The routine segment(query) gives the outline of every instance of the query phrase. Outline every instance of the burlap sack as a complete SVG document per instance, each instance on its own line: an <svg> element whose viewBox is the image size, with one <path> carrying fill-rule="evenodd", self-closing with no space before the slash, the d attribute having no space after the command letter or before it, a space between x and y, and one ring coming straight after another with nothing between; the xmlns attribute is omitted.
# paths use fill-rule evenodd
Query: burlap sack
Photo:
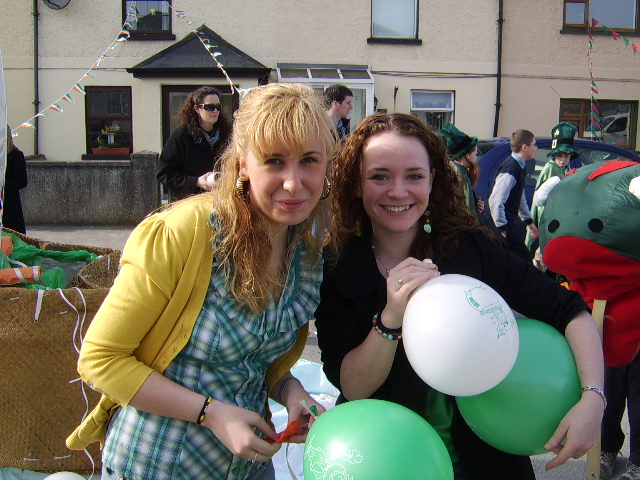
<svg viewBox="0 0 640 480"><path fill-rule="evenodd" d="M0 449L0 466L46 472L69 471L85 474L93 472L91 462L84 452L67 450L64 440L81 421L84 415L98 403L99 395L80 382L76 367L79 346L87 328L106 295L115 275L95 273L104 288L76 287L59 290L32 290L10 287L0 289L0 376L0 431L3 437ZM87 246L72 246L43 241L23 235L18 236L27 243L51 250L71 249L83 249L103 255L114 256L117 269L118 251ZM95 463L95 471L99 472L101 463L99 448L94 443L88 451ZM101 257L101 265L106 266L108 262Z"/></svg>

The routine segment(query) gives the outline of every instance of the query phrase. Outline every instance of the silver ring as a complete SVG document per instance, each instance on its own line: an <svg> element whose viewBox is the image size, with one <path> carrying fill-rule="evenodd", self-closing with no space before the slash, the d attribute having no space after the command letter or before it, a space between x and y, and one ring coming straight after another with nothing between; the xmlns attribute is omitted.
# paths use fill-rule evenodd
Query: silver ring
<svg viewBox="0 0 640 480"><path fill-rule="evenodd" d="M255 463L257 460L258 452L256 451L254 456L252 460L251 459L251 463Z"/></svg>
<svg viewBox="0 0 640 480"><path fill-rule="evenodd" d="M398 283L401 285L405 284L404 283L404 279L402 277L398 279Z"/></svg>

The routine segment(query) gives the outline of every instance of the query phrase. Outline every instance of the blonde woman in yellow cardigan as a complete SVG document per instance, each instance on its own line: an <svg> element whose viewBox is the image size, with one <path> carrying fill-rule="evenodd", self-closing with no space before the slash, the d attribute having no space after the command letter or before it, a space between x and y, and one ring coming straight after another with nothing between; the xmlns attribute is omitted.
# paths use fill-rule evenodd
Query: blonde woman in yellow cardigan
<svg viewBox="0 0 640 480"><path fill-rule="evenodd" d="M301 85L272 84L249 91L237 113L231 143L222 158L222 172L214 190L185 200L144 220L133 232L124 249L120 273L86 334L77 367L84 381L103 394L100 404L66 441L69 448L80 449L93 441L101 441L103 447L103 479L274 479L271 458L280 447L265 440L276 433L269 422L267 399L271 397L288 408L289 421L298 420L305 426L312 421L300 401L324 410L289 372L305 346L309 322L318 303L322 268L319 240L312 236L311 224L323 222L323 200L330 191L326 165L334 147L333 132L318 98L310 88ZM291 439L304 442L306 431Z"/></svg>

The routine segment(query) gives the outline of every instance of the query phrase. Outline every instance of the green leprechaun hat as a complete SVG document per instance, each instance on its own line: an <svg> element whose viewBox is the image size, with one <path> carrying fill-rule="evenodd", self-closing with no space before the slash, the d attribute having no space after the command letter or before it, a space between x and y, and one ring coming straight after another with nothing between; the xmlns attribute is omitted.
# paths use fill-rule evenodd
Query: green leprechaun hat
<svg viewBox="0 0 640 480"><path fill-rule="evenodd" d="M462 132L456 128L454 124L450 123L445 123L442 129L436 132L439 135L445 140L447 149L450 159L455 161L471 151L478 144L478 138L474 136L472 137Z"/></svg>
<svg viewBox="0 0 640 480"><path fill-rule="evenodd" d="M553 158L558 154L561 153L571 154L571 158L576 158L580 153L573 148L574 138L577 132L577 128L572 124L564 121L559 123L551 130L552 140L551 150L546 156Z"/></svg>

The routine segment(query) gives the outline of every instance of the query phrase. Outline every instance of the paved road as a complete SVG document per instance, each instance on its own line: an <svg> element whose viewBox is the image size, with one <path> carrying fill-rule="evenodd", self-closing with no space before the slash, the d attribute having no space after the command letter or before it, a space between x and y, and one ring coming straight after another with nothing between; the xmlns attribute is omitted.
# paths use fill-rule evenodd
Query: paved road
<svg viewBox="0 0 640 480"><path fill-rule="evenodd" d="M40 239L66 243L114 248L121 250L124 246L132 227L86 227L28 226L27 234ZM536 473L536 479L541 480L576 480L586 478L584 474L585 468L585 459L573 460L549 473L544 470L544 465L551 460L552 454L531 457ZM320 363L320 357L315 330L315 326L311 323L310 334L303 356L305 359ZM616 472L620 473L623 469L626 458L619 458ZM629 452L628 442L626 441L621 454L627 456ZM623 422L628 437L628 421L625 414Z"/></svg>

